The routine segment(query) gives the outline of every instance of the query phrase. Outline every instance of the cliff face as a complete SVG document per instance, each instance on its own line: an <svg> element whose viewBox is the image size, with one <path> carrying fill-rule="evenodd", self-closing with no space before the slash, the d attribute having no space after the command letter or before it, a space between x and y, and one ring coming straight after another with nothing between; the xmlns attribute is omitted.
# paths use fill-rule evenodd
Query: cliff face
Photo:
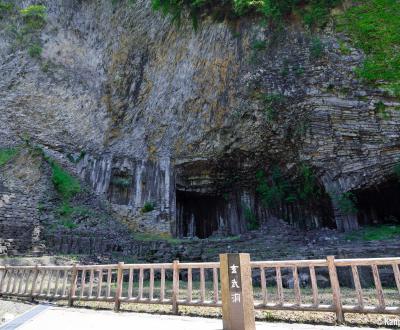
<svg viewBox="0 0 400 330"><path fill-rule="evenodd" d="M376 201L373 187L378 186L389 195L398 188L392 172L400 154L399 132L400 114L396 109L400 103L380 90L363 84L355 76L354 69L362 63L363 54L355 48L343 55L338 39L346 38L332 33L329 27L318 35L311 35L295 23L288 24L284 31L276 32L262 27L255 21L244 19L231 24L204 22L196 33L189 23L178 28L152 11L147 0L137 0L133 6L123 3L114 6L110 1L51 0L42 2L47 8L47 22L40 34L43 51L40 58L31 58L23 47L17 47L4 18L0 41L0 146L17 145L23 135L29 135L32 140L64 154L86 154L76 165L77 173L89 183L97 194L105 196L113 205L118 215L139 230L171 233L176 236L192 236L206 237L216 232L234 234L246 231L249 222L262 222L269 217L280 216L302 227L332 226L342 230L356 228L359 222L367 223L400 213L396 208L385 214L385 200ZM272 207L266 207L257 191L256 173L263 169L267 175L277 166L284 176L297 180L297 170L303 163L311 168L318 182L320 194L312 200L281 200ZM343 210L341 198L351 191L358 197L358 210ZM15 1L23 7L30 1ZM142 212L146 204L149 212Z"/></svg>

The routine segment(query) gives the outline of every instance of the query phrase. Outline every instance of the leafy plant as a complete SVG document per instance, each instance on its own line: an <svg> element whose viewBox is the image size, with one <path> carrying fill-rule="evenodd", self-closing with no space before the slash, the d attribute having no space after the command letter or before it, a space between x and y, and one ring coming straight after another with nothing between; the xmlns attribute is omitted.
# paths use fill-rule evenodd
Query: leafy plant
<svg viewBox="0 0 400 330"><path fill-rule="evenodd" d="M287 197L291 200L292 196L288 194L289 189L290 185L283 177L279 169L279 167L275 166L272 171L270 178L268 179L263 171L258 171L256 175L257 182L257 186L256 191L260 194L262 202L268 207L275 207Z"/></svg>
<svg viewBox="0 0 400 330"><path fill-rule="evenodd" d="M72 163L75 164L79 163L84 157L86 154L86 152L85 151L81 151L77 156L73 154L69 153L67 155L68 160Z"/></svg>
<svg viewBox="0 0 400 330"><path fill-rule="evenodd" d="M7 2L0 0L0 19L7 19L7 23L5 31L14 41L13 46L15 49L20 48L26 49L31 57L36 58L40 57L42 51L40 35L41 30L46 26L46 14L47 8L43 5L30 5L24 8L20 8L11 2Z"/></svg>
<svg viewBox="0 0 400 330"><path fill-rule="evenodd" d="M383 119L387 119L389 118L389 114L386 111L386 105L381 101L380 101L375 104L375 110L378 115Z"/></svg>
<svg viewBox="0 0 400 330"><path fill-rule="evenodd" d="M260 40L255 40L252 45L252 47L253 49L258 51L265 50L267 46L267 45L266 41Z"/></svg>
<svg viewBox="0 0 400 330"><path fill-rule="evenodd" d="M46 12L47 8L43 5L31 5L27 7L20 10L20 13L24 20L27 28L31 30L39 30L43 28L45 26L46 22Z"/></svg>
<svg viewBox="0 0 400 330"><path fill-rule="evenodd" d="M145 202L145 203L141 210L143 212L141 213L146 213L151 212L155 210L155 203L151 202Z"/></svg>
<svg viewBox="0 0 400 330"><path fill-rule="evenodd" d="M66 228L71 230L76 228L77 226L77 225L72 219L68 218L61 220L61 224Z"/></svg>
<svg viewBox="0 0 400 330"><path fill-rule="evenodd" d="M339 41L339 48L340 52L344 55L349 55L351 54L351 50L347 45L345 42L341 41Z"/></svg>
<svg viewBox="0 0 400 330"><path fill-rule="evenodd" d="M12 12L14 8L14 4L9 2L0 1L0 19L2 19L7 16Z"/></svg>
<svg viewBox="0 0 400 330"><path fill-rule="evenodd" d="M325 25L329 14L329 9L336 5L339 0L310 0L303 2L296 0L288 0L284 1L278 0L151 0L153 9L171 17L172 21L179 25L185 15L189 15L193 23L194 28L197 29L200 20L206 17L210 17L215 20L233 20L239 17L247 15L256 15L263 18L265 21L274 26L278 26L285 18L290 17L295 11L304 16L305 23L311 27L321 27Z"/></svg>
<svg viewBox="0 0 400 330"><path fill-rule="evenodd" d="M3 148L5 149L0 149L0 166L3 166L16 156L18 152L18 149L14 148Z"/></svg>
<svg viewBox="0 0 400 330"><path fill-rule="evenodd" d="M345 192L336 197L338 204L339 208L343 214L348 215L357 213L358 210L356 204L356 199L355 195L351 192Z"/></svg>
<svg viewBox="0 0 400 330"><path fill-rule="evenodd" d="M310 167L302 163L298 171L298 180L294 181L290 181L284 178L278 166L273 167L272 171L269 177L267 177L264 171L258 171L256 175L257 185L256 190L260 195L262 201L266 207L275 207L282 202L291 203L298 200L309 201L318 197L321 192L315 175Z"/></svg>
<svg viewBox="0 0 400 330"><path fill-rule="evenodd" d="M330 13L330 9L337 5L342 1L339 0L311 0L306 7L301 10L302 15L304 24L311 29L319 28L323 28L327 23L329 19Z"/></svg>
<svg viewBox="0 0 400 330"><path fill-rule="evenodd" d="M43 50L41 46L37 44L32 44L28 49L28 54L33 58L40 58Z"/></svg>
<svg viewBox="0 0 400 330"><path fill-rule="evenodd" d="M46 209L46 207L43 203L39 202L37 206L37 209L39 213L43 213Z"/></svg>
<svg viewBox="0 0 400 330"><path fill-rule="evenodd" d="M264 94L263 96L262 94L262 99L264 107L265 116L267 120L268 121L272 121L276 120L279 112L281 110L286 106L286 99L284 95L280 94Z"/></svg>
<svg viewBox="0 0 400 330"><path fill-rule="evenodd" d="M115 185L120 187L124 187L126 188L132 185L132 179L129 177L113 177L111 181L111 183Z"/></svg>
<svg viewBox="0 0 400 330"><path fill-rule="evenodd" d="M318 197L319 196L321 192L319 187L317 183L317 180L312 170L308 165L302 164L300 167L299 172L300 180L297 191L298 193L299 198L303 200L310 200L310 199Z"/></svg>
<svg viewBox="0 0 400 330"><path fill-rule="evenodd" d="M249 206L245 206L244 209L244 217L246 221L248 230L255 230L259 229L260 225L260 224L256 216L252 210Z"/></svg>
<svg viewBox="0 0 400 330"><path fill-rule="evenodd" d="M310 46L310 54L312 58L317 59L321 57L323 55L325 47L320 38L316 37L315 37L313 38L312 38Z"/></svg>
<svg viewBox="0 0 400 330"><path fill-rule="evenodd" d="M73 214L74 210L74 208L70 205L69 201L63 201L63 203L57 208L57 212L60 216L67 217L71 216Z"/></svg>

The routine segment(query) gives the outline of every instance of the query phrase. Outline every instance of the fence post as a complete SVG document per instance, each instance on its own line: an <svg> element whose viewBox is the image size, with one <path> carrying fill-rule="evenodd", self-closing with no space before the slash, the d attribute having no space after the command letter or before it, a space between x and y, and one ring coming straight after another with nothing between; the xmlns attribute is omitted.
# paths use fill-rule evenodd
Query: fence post
<svg viewBox="0 0 400 330"><path fill-rule="evenodd" d="M335 264L335 260L334 256L327 256L327 260L330 280L332 289L333 297L333 304L335 308L336 314L336 319L337 323L341 324L344 323L345 319L344 318L344 314L342 308L342 304L340 291L340 287L338 279L337 272Z"/></svg>
<svg viewBox="0 0 400 330"><path fill-rule="evenodd" d="M238 254L220 254L220 269L221 283L222 303L223 325L223 330L255 330L255 320L253 294L252 279L252 273L250 261L250 255L245 253Z"/></svg>
<svg viewBox="0 0 400 330"><path fill-rule="evenodd" d="M172 302L172 313L174 314L178 314L179 310L178 304L179 292L179 260L174 260L173 263L173 283Z"/></svg>
<svg viewBox="0 0 400 330"><path fill-rule="evenodd" d="M122 291L123 277L123 270L124 262L120 262L118 263L117 278L117 286L115 296L114 312L119 312L120 308L121 301L120 300Z"/></svg>
<svg viewBox="0 0 400 330"><path fill-rule="evenodd" d="M69 294L68 302L68 306L71 307L73 306L73 297L75 296L77 277L77 268L76 264L74 264L72 269L71 280L71 284Z"/></svg>
<svg viewBox="0 0 400 330"><path fill-rule="evenodd" d="M34 292L36 285L37 280L39 271L39 266L40 266L38 263L35 267L33 281L32 280L32 285L30 295L30 300L33 301L34 299ZM28 286L28 283L27 284Z"/></svg>
<svg viewBox="0 0 400 330"><path fill-rule="evenodd" d="M3 287L4 281L6 277L7 273L7 265L4 266L4 271L0 278L0 298L3 294Z"/></svg>

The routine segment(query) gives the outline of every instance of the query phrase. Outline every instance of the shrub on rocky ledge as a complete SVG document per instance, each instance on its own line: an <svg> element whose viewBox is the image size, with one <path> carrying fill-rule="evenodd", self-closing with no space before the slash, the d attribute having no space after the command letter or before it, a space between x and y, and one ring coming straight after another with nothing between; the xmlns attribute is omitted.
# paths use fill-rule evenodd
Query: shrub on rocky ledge
<svg viewBox="0 0 400 330"><path fill-rule="evenodd" d="M0 166L2 166L6 164L9 161L17 154L18 150L15 148L6 148L4 149L0 149Z"/></svg>
<svg viewBox="0 0 400 330"><path fill-rule="evenodd" d="M147 213L153 211L155 208L155 204L152 202L145 202L144 206L143 206L141 211L143 212L141 213Z"/></svg>
<svg viewBox="0 0 400 330"><path fill-rule="evenodd" d="M59 165L53 161L50 163L52 170L52 181L57 191L63 199L67 200L71 198L78 193L81 192L81 188L80 184L78 180L72 176Z"/></svg>

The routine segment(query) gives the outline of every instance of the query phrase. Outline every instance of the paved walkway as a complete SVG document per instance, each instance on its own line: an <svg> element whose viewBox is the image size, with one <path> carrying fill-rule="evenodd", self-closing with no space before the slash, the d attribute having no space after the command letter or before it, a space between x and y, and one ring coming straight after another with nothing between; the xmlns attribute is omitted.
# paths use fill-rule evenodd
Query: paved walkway
<svg viewBox="0 0 400 330"><path fill-rule="evenodd" d="M47 330L45 329L58 330L83 329L87 330L96 329L96 330L125 329L164 330L218 330L222 329L222 321L218 319L214 319L160 315L137 313L115 313L111 311L102 311L44 306L39 305L29 312L22 315L18 318L0 328L1 330L6 329L33 330ZM333 330L354 330L355 328L345 327L333 327L325 326L296 324L276 323L263 323L259 322L257 325L257 330ZM365 330L373 328L356 328L357 330Z"/></svg>

